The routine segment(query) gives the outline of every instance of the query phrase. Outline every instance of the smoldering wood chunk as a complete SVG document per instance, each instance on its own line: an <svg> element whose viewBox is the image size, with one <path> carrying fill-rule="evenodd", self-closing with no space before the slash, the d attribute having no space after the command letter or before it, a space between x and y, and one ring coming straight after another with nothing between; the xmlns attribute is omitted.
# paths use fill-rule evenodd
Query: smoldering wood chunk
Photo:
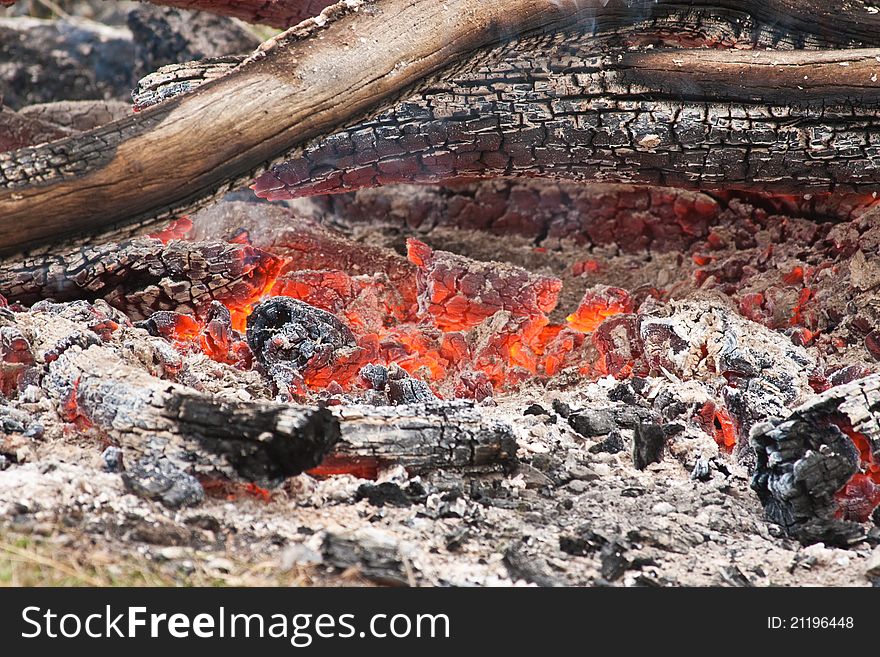
<svg viewBox="0 0 880 657"><path fill-rule="evenodd" d="M755 425L749 438L757 457L752 483L770 520L778 524L790 535L805 543L822 542L844 546L864 537L863 527L850 520L865 522L880 502L877 469L880 439L880 375L872 375L859 380L832 388L796 408L788 417Z"/></svg>
<svg viewBox="0 0 880 657"><path fill-rule="evenodd" d="M78 132L89 130L94 128L128 116L132 112L131 103L115 100L73 100L37 104L26 106L19 110L20 115L49 123Z"/></svg>
<svg viewBox="0 0 880 657"><path fill-rule="evenodd" d="M123 472L122 479L127 490L139 496L147 499L159 501L168 508L176 509L185 506L196 506L204 500L205 494L201 485L195 477L182 471L165 459L144 458L137 461Z"/></svg>
<svg viewBox="0 0 880 657"><path fill-rule="evenodd" d="M339 438L338 424L328 410L275 404L264 404L253 402L222 402L202 396L179 391L170 395L161 414L172 419L179 425L182 434L199 440L201 448L222 456L231 463L239 475L250 480L276 479L294 475L317 466Z"/></svg>
<svg viewBox="0 0 880 657"><path fill-rule="evenodd" d="M235 480L240 479L271 485L318 464L339 438L339 422L325 409L261 402L228 402L152 376L123 359L111 345L93 345L85 349L68 349L48 365L42 386L68 421L79 421L106 434L117 442L125 452L127 462L143 458L166 458L180 470Z"/></svg>
<svg viewBox="0 0 880 657"><path fill-rule="evenodd" d="M218 239L232 240L245 231L252 245L284 258L286 263L281 274L306 270L317 271L341 271L351 276L379 274L386 276L405 304L415 306L417 293L415 282L416 266L405 258L390 249L360 243L289 208L263 203L228 201L210 206L193 215L193 226L189 238L198 241Z"/></svg>
<svg viewBox="0 0 880 657"><path fill-rule="evenodd" d="M281 363L289 363L302 372L307 366L317 367L331 363L337 350L355 345L355 338L349 329L335 316L298 300L287 297L272 297L257 304L247 319L247 342L258 360L267 367Z"/></svg>
<svg viewBox="0 0 880 657"><path fill-rule="evenodd" d="M197 60L249 53L259 45L260 41L238 23L228 18L208 13L182 9L143 4L128 14L127 23L133 35L138 65L135 71L137 77L166 65L192 60Z"/></svg>
<svg viewBox="0 0 880 657"><path fill-rule="evenodd" d="M105 99L124 99L128 96L132 82L132 63L135 58L135 51L128 30L91 23L62 20L50 21L27 18L0 18L0 93L8 105L15 109L28 105L64 100Z"/></svg>
<svg viewBox="0 0 880 657"><path fill-rule="evenodd" d="M381 470L396 465L404 467L410 475L424 474L438 470L455 470L461 472L477 472L500 469L509 470L516 465L517 443L512 429L508 424L485 416L480 408L469 402L446 402L436 401L430 404L401 405L396 407L352 405L332 408L340 423L340 440L313 474L320 476L341 473L352 473L367 478L376 478Z"/></svg>
<svg viewBox="0 0 880 657"><path fill-rule="evenodd" d="M412 566L405 561L406 557L402 554L399 542L389 534L371 528L349 533L328 532L323 540L322 551L323 559L326 564L342 569L356 568L364 577L381 584L396 586L407 586L411 581Z"/></svg>
<svg viewBox="0 0 880 657"><path fill-rule="evenodd" d="M395 404L406 404L429 403L438 400L426 382L409 375L404 369L393 363L389 368L387 376L387 393L390 401Z"/></svg>
<svg viewBox="0 0 880 657"><path fill-rule="evenodd" d="M531 273L524 269L505 263L476 261L466 257L443 251L435 251L426 244L412 238L407 241L408 258L419 268L417 278L420 311L432 317L436 326L444 330L459 330L473 328L499 311L507 311L517 317L541 317L555 308L562 285L560 279Z"/></svg>
<svg viewBox="0 0 880 657"><path fill-rule="evenodd" d="M359 371L359 376L368 386L371 390L380 391L384 391L388 380L388 368L383 365L375 364L367 364Z"/></svg>
<svg viewBox="0 0 880 657"><path fill-rule="evenodd" d="M160 239L145 237L115 243L87 247L49 255L37 255L0 263L0 294L26 305L45 299L60 301L103 299L135 320L146 319L156 311L192 312L201 314L215 299L233 304L245 302L260 291L279 270L281 263L277 257L248 245L216 241L195 243L173 240L165 244Z"/></svg>

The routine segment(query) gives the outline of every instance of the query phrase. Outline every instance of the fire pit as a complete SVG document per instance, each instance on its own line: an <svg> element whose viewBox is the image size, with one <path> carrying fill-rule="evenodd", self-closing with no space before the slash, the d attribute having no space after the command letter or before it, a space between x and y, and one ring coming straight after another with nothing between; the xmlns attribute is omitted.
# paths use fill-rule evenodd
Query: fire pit
<svg viewBox="0 0 880 657"><path fill-rule="evenodd" d="M184 177L211 190L154 201L147 177L135 208L108 201L106 218L61 203L70 220L55 244L35 221L0 244L9 255L0 263L0 509L5 529L69 547L143 559L178 582L205 573L239 583L307 582L451 585L517 583L542 585L866 584L878 577L869 555L880 539L880 269L877 182L835 168L784 179L774 158L784 141L796 162L825 148L834 159L856 132L853 101L841 100L827 119L841 130L828 137L812 115L814 89L780 121L782 101L769 95L764 109L741 88L707 85L695 101L667 59L695 39L721 71L737 65L747 43L765 67L767 33L714 39L726 19L707 10L705 33L676 37L663 28L681 18L668 7L631 28L595 27L601 44L553 30L499 44L475 44L485 54L410 97L387 91L385 112L320 128L277 165L234 160L222 181L188 170ZM119 153L144 130L165 130L167 115L296 46L281 38L247 60L231 52L194 64L176 63L142 79L133 95L140 118L120 132ZM33 173L18 187L28 161L16 142L0 160L0 220L11 225L38 188L65 199L78 178ZM52 124L76 145L93 133L61 123L55 108L20 114ZM782 65L807 48L788 31L776 40ZM323 22L349 21L362 2L347 2L324 11ZM523 82L515 71L537 44L543 57ZM324 24L306 21L285 38L309 41ZM652 66L663 70L657 93L638 95ZM716 154L749 138L748 155ZM257 195L226 192L246 177ZM860 45L806 41L825 50ZM594 53L600 45L624 59Z"/></svg>

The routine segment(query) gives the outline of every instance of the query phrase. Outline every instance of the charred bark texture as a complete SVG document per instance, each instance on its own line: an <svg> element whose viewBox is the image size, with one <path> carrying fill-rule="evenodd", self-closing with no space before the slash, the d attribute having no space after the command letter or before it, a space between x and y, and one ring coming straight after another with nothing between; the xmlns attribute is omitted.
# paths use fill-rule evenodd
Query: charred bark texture
<svg viewBox="0 0 880 657"><path fill-rule="evenodd" d="M390 407L344 406L333 412L340 421L341 439L314 474L356 473L374 479L380 470L401 465L411 474L423 474L435 470L478 471L496 468L512 468L516 462L516 440L510 427L498 421L484 417L478 407L466 402L439 402L428 404L404 405Z"/></svg>
<svg viewBox="0 0 880 657"><path fill-rule="evenodd" d="M126 453L137 459L164 457L183 470L196 474L245 478L252 481L271 483L317 465L339 436L339 424L328 411L314 408L254 402L223 402L184 387L158 379L129 365L109 348L94 344L87 349L69 349L48 365L46 388L57 397L61 406L92 424L118 442Z"/></svg>
<svg viewBox="0 0 880 657"><path fill-rule="evenodd" d="M880 487L873 483L870 473L874 471L880 450L880 376L872 375L852 383L834 387L798 408L787 418L756 425L751 432L751 443L758 457L751 485L761 500L769 519L782 527L789 534L806 543L821 541L845 546L863 539L864 530L859 525L840 518L841 512L845 512L846 498L838 494L862 468L868 468L869 475L860 484L859 498L864 498L868 515L880 497Z"/></svg>
<svg viewBox="0 0 880 657"><path fill-rule="evenodd" d="M134 320L147 319L153 312L165 310L203 314L212 301L224 301L233 305L251 298L257 290L261 290L280 269L281 261L275 256L245 244L234 244L223 241L188 242L174 240L166 244L158 239L147 237L48 255L39 255L0 264L0 293L8 299L29 305L43 299L62 301L100 298L124 312Z"/></svg>
<svg viewBox="0 0 880 657"><path fill-rule="evenodd" d="M273 197L337 191L401 180L445 180L456 175L547 175L581 180L613 179L709 188L725 186L788 190L796 183L801 189L874 191L877 187L875 58L880 22L865 3L771 2L698 2L686 8L671 2L543 2L524 0L503 4L458 0L443 4L383 0L379 2L349 2L326 11L320 21L305 22L227 75L130 119L45 147L0 156L0 211L9 227L0 234L0 244L7 252L67 235L104 232L158 221L244 181L287 152L299 148L291 162L259 180L257 191ZM646 42L653 46L706 44L765 48L868 48L831 53L742 51L629 50ZM697 70L703 85L682 100L679 68ZM749 87L768 77L785 88L785 99L763 86L768 98L756 98ZM379 111L380 118L340 132Z"/></svg>

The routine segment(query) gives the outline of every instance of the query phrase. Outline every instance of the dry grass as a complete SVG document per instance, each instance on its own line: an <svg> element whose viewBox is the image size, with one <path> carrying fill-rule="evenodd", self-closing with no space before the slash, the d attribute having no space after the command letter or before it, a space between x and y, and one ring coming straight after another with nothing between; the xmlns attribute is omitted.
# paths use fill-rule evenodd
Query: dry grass
<svg viewBox="0 0 880 657"><path fill-rule="evenodd" d="M281 571L276 560L250 562L224 555L190 550L183 557L169 560L153 556L162 550L154 547L142 554L140 550L120 552L118 548L95 546L88 537L68 535L72 540L62 545L52 538L20 534L0 527L0 587L84 586L308 586L317 583L333 585L352 585L350 581L316 581L314 571L295 567L288 571ZM212 560L221 555L230 568L221 571L212 566Z"/></svg>

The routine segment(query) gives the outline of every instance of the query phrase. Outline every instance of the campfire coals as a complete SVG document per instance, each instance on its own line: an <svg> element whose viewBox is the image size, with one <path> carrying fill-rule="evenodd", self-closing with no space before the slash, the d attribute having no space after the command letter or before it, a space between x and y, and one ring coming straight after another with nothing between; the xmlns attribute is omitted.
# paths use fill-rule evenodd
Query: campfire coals
<svg viewBox="0 0 880 657"><path fill-rule="evenodd" d="M770 520L782 526L787 533L806 543L822 541L827 544L846 545L862 540L865 531L851 521L866 522L880 502L880 465L877 458L880 453L880 375L872 375L857 381L832 388L794 410L788 418L755 425L751 433L751 444L758 456L751 486L757 493Z"/></svg>
<svg viewBox="0 0 880 657"><path fill-rule="evenodd" d="M300 372L310 365L330 364L337 349L355 346L355 338L349 329L334 315L289 297L272 297L256 305L247 320L247 342L259 362L267 368L283 363L291 365Z"/></svg>

